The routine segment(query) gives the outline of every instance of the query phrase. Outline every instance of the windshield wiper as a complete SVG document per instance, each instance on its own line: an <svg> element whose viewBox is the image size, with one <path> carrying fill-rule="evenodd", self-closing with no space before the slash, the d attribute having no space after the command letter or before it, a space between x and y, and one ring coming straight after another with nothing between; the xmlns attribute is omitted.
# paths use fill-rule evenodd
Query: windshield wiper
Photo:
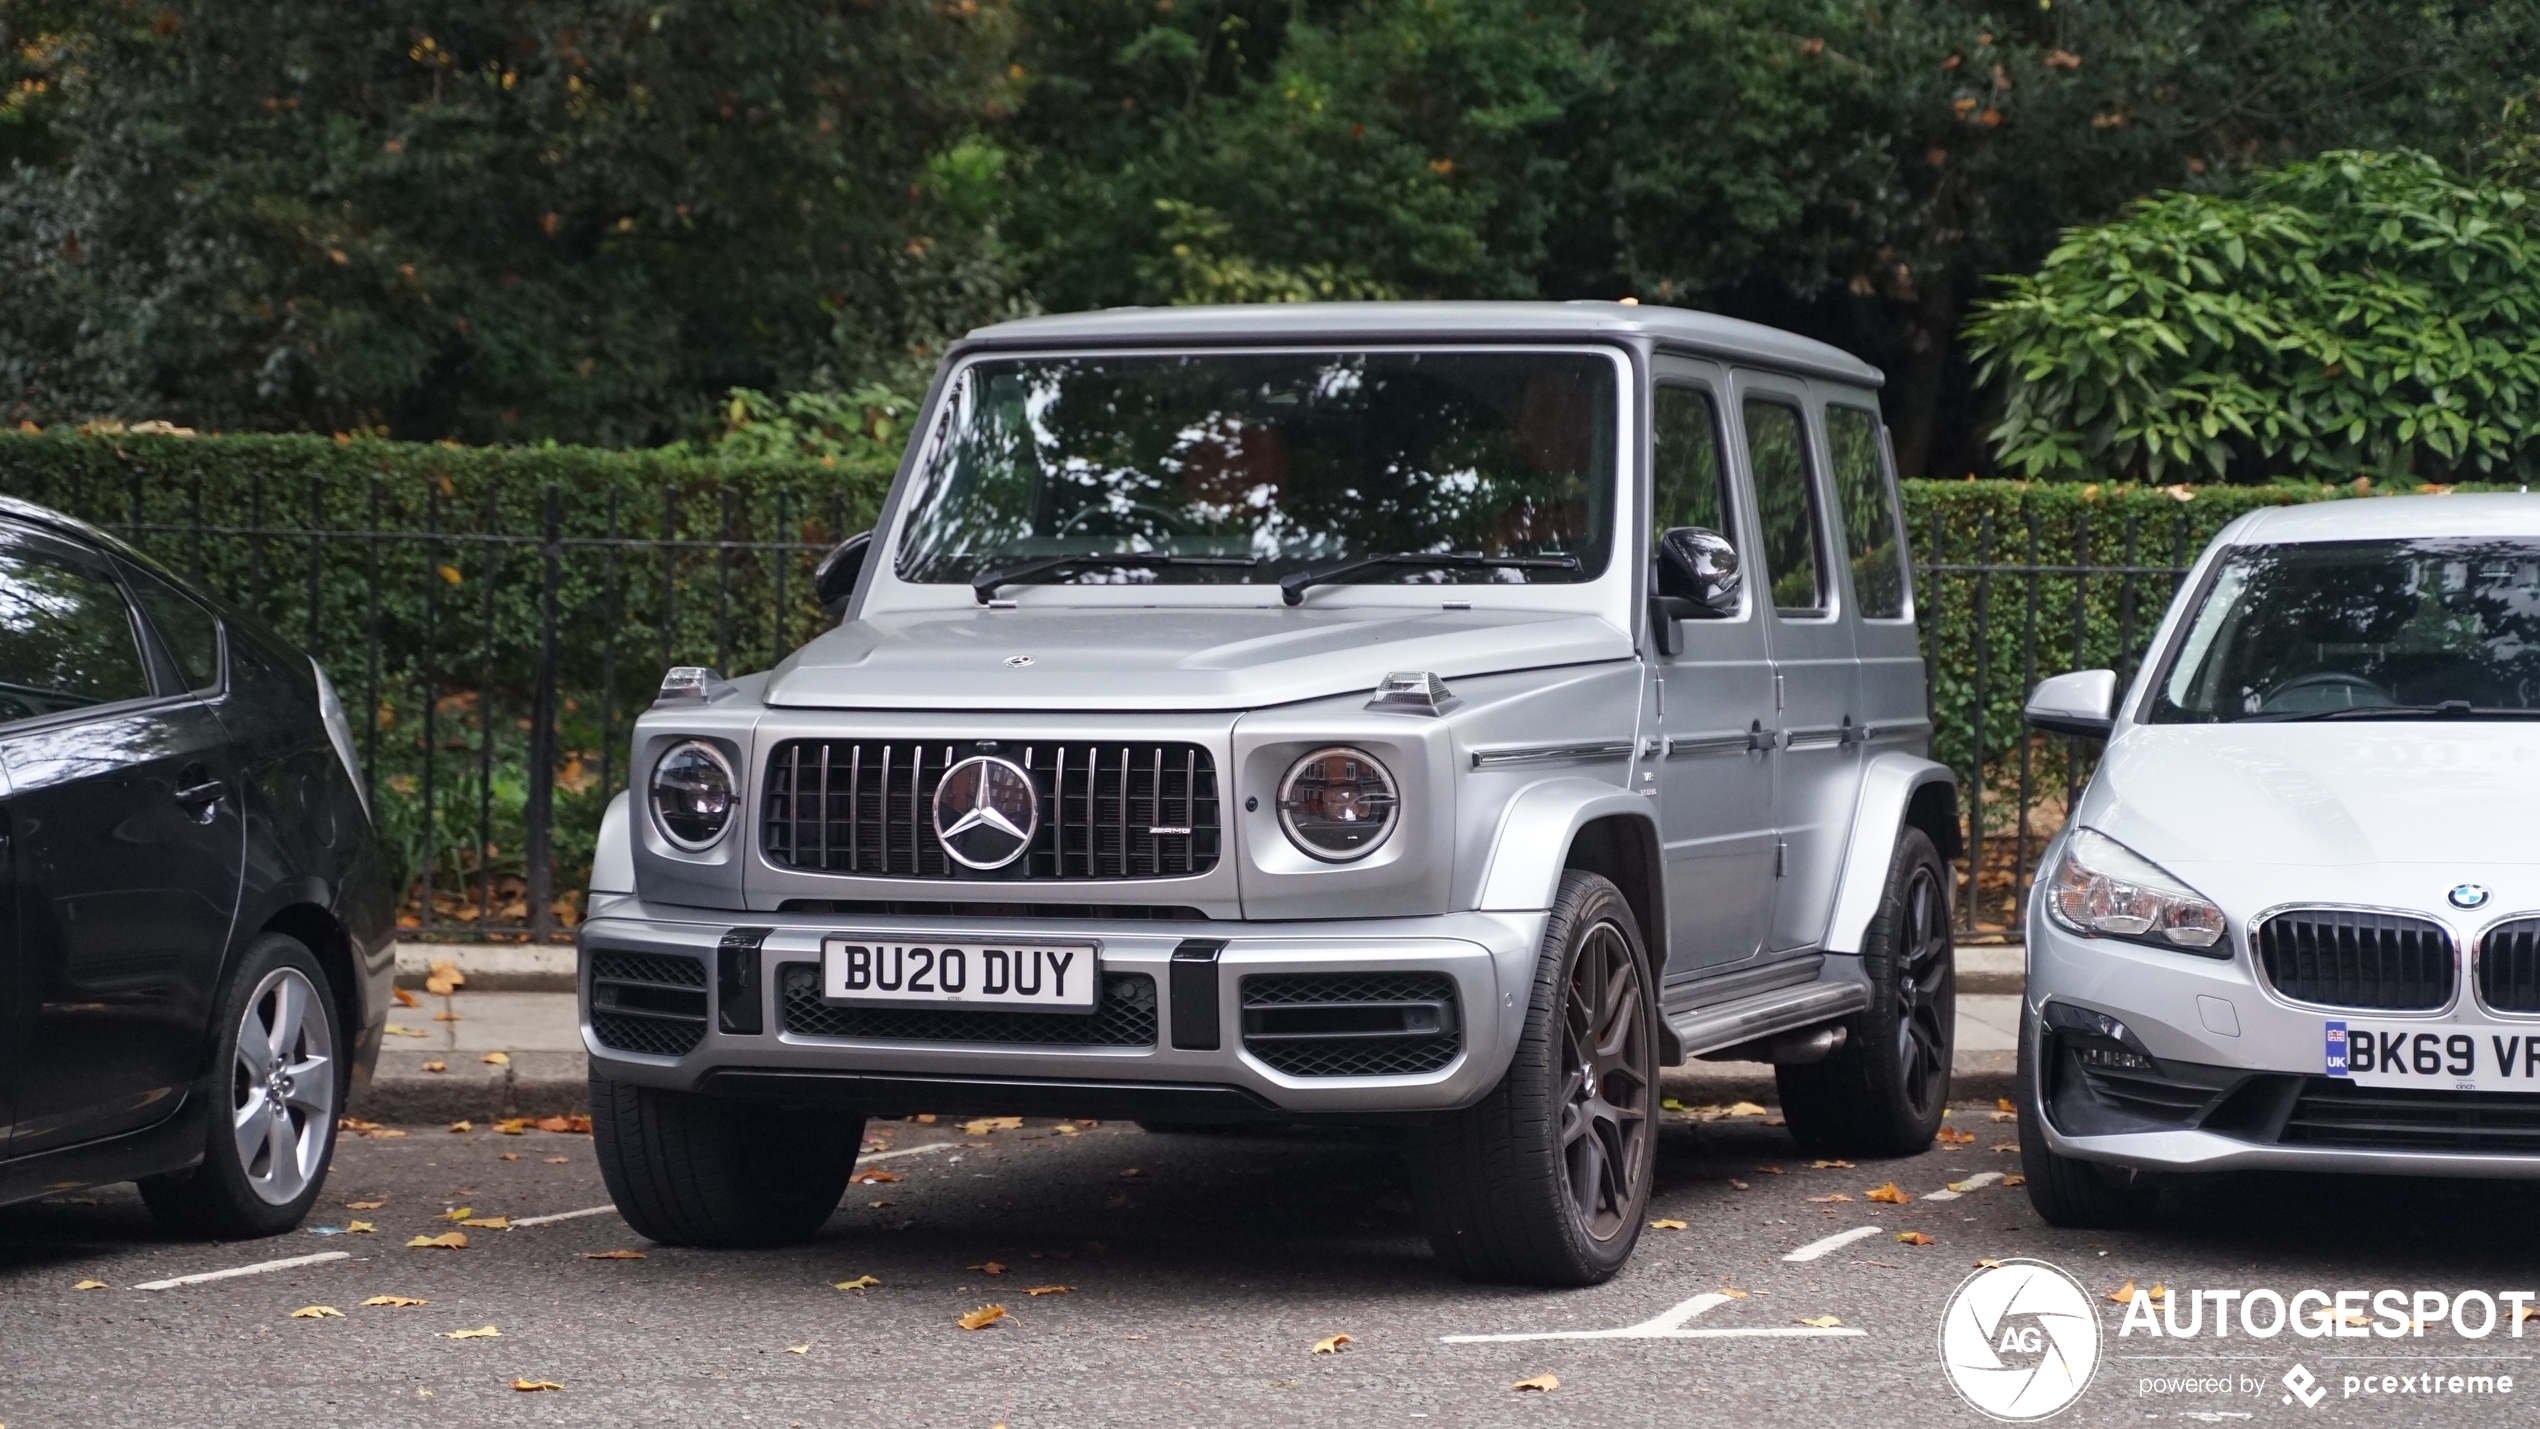
<svg viewBox="0 0 2540 1429"><path fill-rule="evenodd" d="M1203 556L1158 552L1075 553L1043 557L978 572L971 582L977 602L986 605L1001 586L1027 581L1074 568L1099 565L1141 568L1178 567L1228 567L1249 568L1259 565L1258 557Z"/></svg>
<svg viewBox="0 0 2540 1429"><path fill-rule="evenodd" d="M1433 569L1466 569L1577 570L1580 562L1574 557L1493 557L1470 552L1403 552L1362 557L1320 570L1299 570L1279 579L1284 603L1291 606L1300 604L1308 587L1365 571L1390 567L1411 567Z"/></svg>
<svg viewBox="0 0 2540 1429"><path fill-rule="evenodd" d="M2351 719L2540 719L2540 709L2503 707L2476 707L2466 700L2448 700L2428 705L2349 706L2297 713L2251 716L2239 722L2304 722Z"/></svg>

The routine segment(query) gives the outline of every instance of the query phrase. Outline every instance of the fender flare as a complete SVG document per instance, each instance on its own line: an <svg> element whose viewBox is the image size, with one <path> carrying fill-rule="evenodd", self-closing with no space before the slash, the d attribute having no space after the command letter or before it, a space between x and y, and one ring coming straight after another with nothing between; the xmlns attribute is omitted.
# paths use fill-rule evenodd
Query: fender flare
<svg viewBox="0 0 2540 1429"><path fill-rule="evenodd" d="M1959 853L1957 784L1953 772L1942 764L1900 751L1888 751L1872 757L1864 769L1849 843L1822 951L1834 954L1859 954L1885 889L1895 844L1920 798L1927 809L1937 802L1946 815L1930 830L1945 862Z"/></svg>
<svg viewBox="0 0 2540 1429"><path fill-rule="evenodd" d="M590 894L632 894L638 891L631 840L631 790L620 790L606 806L595 843L593 860L586 893L586 909Z"/></svg>
<svg viewBox="0 0 2540 1429"><path fill-rule="evenodd" d="M1582 831L1603 820L1626 820L1640 836L1638 850L1620 851L1626 858L1636 854L1644 865L1637 879L1624 879L1626 895L1638 892L1644 944L1650 958L1653 983L1663 987L1668 955L1664 855L1652 801L1611 784L1573 777L1549 779L1520 790L1504 807L1480 883L1476 909L1487 912L1539 912L1551 908ZM1682 1050L1663 1014L1658 1018L1662 1057L1668 1066L1682 1062Z"/></svg>

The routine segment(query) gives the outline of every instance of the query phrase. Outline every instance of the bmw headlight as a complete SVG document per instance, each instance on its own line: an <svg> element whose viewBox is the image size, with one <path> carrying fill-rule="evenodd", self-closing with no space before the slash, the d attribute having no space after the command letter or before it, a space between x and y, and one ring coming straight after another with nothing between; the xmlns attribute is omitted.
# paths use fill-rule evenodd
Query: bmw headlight
<svg viewBox="0 0 2540 1429"><path fill-rule="evenodd" d="M1363 750L1347 747L1326 747L1307 754L1292 765L1278 787L1277 806L1282 829L1293 844L1312 857L1329 862L1347 862L1366 857L1384 842L1400 819L1400 803L1394 783L1382 764Z"/></svg>
<svg viewBox="0 0 2540 1429"><path fill-rule="evenodd" d="M735 774L723 752L706 742L691 740L672 746L655 765L650 783L650 800L657 827L670 842L686 851L697 852L713 847L727 832L735 805Z"/></svg>
<svg viewBox="0 0 2540 1429"><path fill-rule="evenodd" d="M2087 936L2105 936L2199 952L2213 948L2225 933L2225 916L2215 904L2153 863L2105 835L2083 827L2066 839L2060 862L2046 888L2048 913L2061 925ZM2207 956L2228 956L2227 949Z"/></svg>

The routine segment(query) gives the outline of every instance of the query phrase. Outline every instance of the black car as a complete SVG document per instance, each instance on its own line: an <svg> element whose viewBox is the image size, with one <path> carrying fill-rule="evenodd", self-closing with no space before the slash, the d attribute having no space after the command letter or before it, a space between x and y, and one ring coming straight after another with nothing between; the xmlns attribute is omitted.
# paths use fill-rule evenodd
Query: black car
<svg viewBox="0 0 2540 1429"><path fill-rule="evenodd" d="M190 588L141 553L81 522L0 497L0 1204L97 1183L137 1180L149 1209L173 1230L217 1237L267 1236L295 1227L321 1191L345 1095L375 1062L393 989L392 896L341 704L315 664L249 614Z"/></svg>

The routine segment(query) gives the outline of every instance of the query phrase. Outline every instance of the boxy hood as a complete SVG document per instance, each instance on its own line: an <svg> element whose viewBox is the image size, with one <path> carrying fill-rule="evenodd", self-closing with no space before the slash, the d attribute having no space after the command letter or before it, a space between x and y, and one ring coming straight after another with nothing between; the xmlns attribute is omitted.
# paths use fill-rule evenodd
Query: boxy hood
<svg viewBox="0 0 2540 1429"><path fill-rule="evenodd" d="M1259 708L1372 689L1390 671L1426 670L1447 678L1632 657L1630 637L1602 619L1561 612L1404 608L1136 608L1112 607L901 612L850 622L811 641L772 671L764 699L769 706L807 708L1169 711Z"/></svg>
<svg viewBox="0 0 2540 1429"><path fill-rule="evenodd" d="M2113 742L2082 810L2082 821L2185 877L2202 867L2259 865L2357 868L2439 865L2447 869L2540 867L2540 722L2443 721L2394 723L2352 722L2129 727ZM2308 896L2355 897L2332 886Z"/></svg>

